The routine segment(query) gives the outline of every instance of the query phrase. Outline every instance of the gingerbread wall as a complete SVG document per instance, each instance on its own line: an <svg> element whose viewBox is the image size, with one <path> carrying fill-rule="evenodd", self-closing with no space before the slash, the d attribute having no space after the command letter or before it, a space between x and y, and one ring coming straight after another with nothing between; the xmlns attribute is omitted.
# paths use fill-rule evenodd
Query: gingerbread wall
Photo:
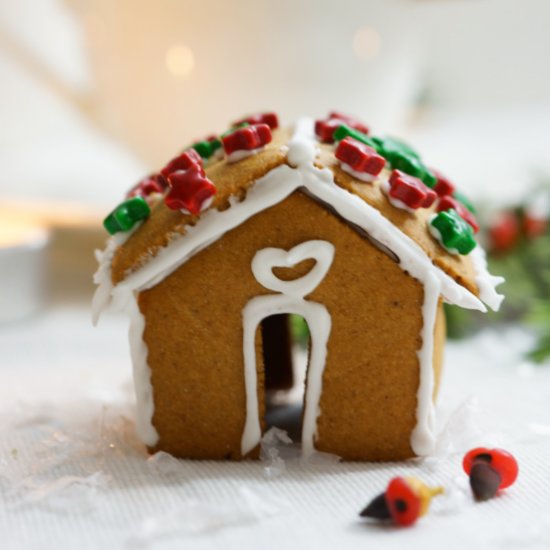
<svg viewBox="0 0 550 550"><path fill-rule="evenodd" d="M195 256L154 288L140 293L139 304L146 318L145 340L149 350L148 362L151 369L155 405L154 424L160 436L158 447L177 456L196 458L241 458L240 446L245 417L242 309L249 299L269 292L256 281L250 268L253 255L264 247L291 248L307 240L322 239L333 243L336 249L333 263L325 278L309 298L326 306L333 319L320 404L317 448L350 459L377 460L405 458L412 455L408 439L414 426L419 372L416 352L421 346L423 288L421 284L407 275L396 262L323 207L298 191L281 203L253 217ZM264 411L261 337L257 334L257 356L260 411ZM436 362L440 364L444 333L441 312L436 330ZM306 273L310 266L305 262L294 269L295 276Z"/></svg>

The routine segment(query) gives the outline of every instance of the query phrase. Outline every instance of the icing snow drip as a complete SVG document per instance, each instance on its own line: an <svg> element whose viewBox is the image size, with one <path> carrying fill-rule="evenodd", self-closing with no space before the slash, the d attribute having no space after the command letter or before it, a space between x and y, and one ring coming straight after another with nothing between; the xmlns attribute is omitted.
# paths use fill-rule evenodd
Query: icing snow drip
<svg viewBox="0 0 550 550"><path fill-rule="evenodd" d="M279 166L255 182L248 191L246 200L230 199L231 207L222 212L215 209L205 211L194 227L186 227L186 234L173 240L152 259L113 288L110 276L110 264L117 247L129 236L111 239L105 251L97 255L101 265L94 279L99 286L94 297L94 319L111 301L114 308L128 306L134 322L132 333L134 370L137 378L136 389L141 394L139 407L143 415L139 421L141 434L147 444L152 445L158 436L151 423L154 411L146 346L134 342L143 331L144 322L133 297L141 291L153 287L176 270L190 258L254 215L282 201L298 188L330 206L342 217L361 229L398 257L400 267L424 285L422 347L418 352L420 367L420 382L417 394L417 424L411 436L411 446L418 455L429 454L433 447L433 331L438 300L440 295L448 302L468 309L487 310L482 302L435 265L420 246L395 226L376 209L357 196L338 186L329 168L319 169L313 165L318 152L312 119L300 119L288 144L287 165ZM268 315L282 312L299 314L305 317L313 334L313 350L308 375L308 392L304 423L304 451L308 452L313 449L327 339L330 332L330 316L323 305L303 300L308 291L297 283L295 291L255 264L254 273L263 286L282 293L252 299L244 308L245 336L244 346L247 395L247 421L242 440L243 453L253 448L259 441L259 434L256 376L250 341L254 339L257 324ZM493 309L497 310L503 298L494 289L503 279L489 275L483 253L478 246L470 255L475 271L481 299ZM281 261L287 253L263 250L259 258ZM314 246L314 254L326 254L326 244ZM303 283L314 280L304 277Z"/></svg>
<svg viewBox="0 0 550 550"><path fill-rule="evenodd" d="M244 456L260 443L261 432L258 402L255 339L257 329L262 320L274 314L290 313L301 315L307 322L310 333L312 348L308 367L302 435L302 452L306 457L314 452L314 442L316 435L316 422L320 413L319 404L322 387L322 378L326 360L327 344L331 328L331 317L324 305L305 300L304 297L315 289L326 275L333 261L335 249L330 242L318 240L303 242L289 251L276 248L268 248L258 251L253 259L251 267L256 280L266 288L281 294L254 297L248 302L243 310L245 384L247 405L246 420L241 442L241 451ZM276 266L291 267L308 258L317 260L314 266L304 277L291 281L284 281L276 277L271 269Z"/></svg>
<svg viewBox="0 0 550 550"><path fill-rule="evenodd" d="M424 283L424 296L422 309L423 327L421 332L422 346L417 353L420 367L416 417L417 423L411 435L411 447L417 456L425 456L432 453L435 447L435 415L433 399L434 381L433 359L434 343L434 334L440 289L440 283L434 275L429 272Z"/></svg>
<svg viewBox="0 0 550 550"><path fill-rule="evenodd" d="M133 369L133 375L136 398L136 406L137 410L136 421L136 429L138 434L144 443L152 448L159 440L158 434L152 423L154 411L153 388L151 382L151 372L147 362L148 349L143 338L145 326L145 319L140 310L136 295L128 301L127 310L130 320L130 330L129 337Z"/></svg>

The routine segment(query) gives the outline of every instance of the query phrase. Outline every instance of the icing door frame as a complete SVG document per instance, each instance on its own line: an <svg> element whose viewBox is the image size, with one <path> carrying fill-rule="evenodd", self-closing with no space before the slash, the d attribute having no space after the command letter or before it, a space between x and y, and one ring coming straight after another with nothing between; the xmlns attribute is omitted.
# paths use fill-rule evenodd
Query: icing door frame
<svg viewBox="0 0 550 550"><path fill-rule="evenodd" d="M297 314L303 316L308 325L311 339L311 353L307 369L303 424L302 429L302 453L307 456L313 453L316 434L316 422L320 412L319 404L322 388L322 379L326 360L328 339L331 331L331 317L325 305L303 299L312 292L325 277L334 259L335 247L327 241L313 240L304 242L288 251L278 248L266 248L257 252L252 261L252 270L257 281L265 287L279 293L254 297L246 305L243 310L243 345L246 400L246 419L241 442L241 452L244 457L260 443L262 437L259 412L255 339L257 330L261 322L267 317L278 314ZM284 281L276 277L272 267L291 267L307 259L316 259L316 264L306 275L291 281Z"/></svg>

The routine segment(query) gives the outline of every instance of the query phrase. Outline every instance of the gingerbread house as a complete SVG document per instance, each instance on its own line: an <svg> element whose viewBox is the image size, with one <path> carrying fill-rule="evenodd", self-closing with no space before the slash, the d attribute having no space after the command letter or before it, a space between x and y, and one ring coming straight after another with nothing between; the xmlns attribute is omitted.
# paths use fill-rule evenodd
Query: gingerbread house
<svg viewBox="0 0 550 550"><path fill-rule="evenodd" d="M332 113L325 120L300 119L292 129L279 129L277 117L269 112L239 121L225 135L200 140L157 173L140 182L104 222L112 237L98 257L100 266L96 276L95 317L104 307L126 308L130 315L130 338L137 403L137 429L150 450L163 450L179 457L206 459L238 459L257 456L264 427L266 387L283 377L288 362L279 353L289 345L275 320L292 313L302 316L309 326L310 339L302 422L302 448L305 456L319 449L349 460L393 460L429 454L434 446L434 403L441 370L445 332L442 302L485 311L485 305L497 310L502 298L494 289L501 279L488 274L483 251L475 242L476 223L469 204L448 179L426 167L418 153L400 141L372 136L364 124L344 114Z"/></svg>

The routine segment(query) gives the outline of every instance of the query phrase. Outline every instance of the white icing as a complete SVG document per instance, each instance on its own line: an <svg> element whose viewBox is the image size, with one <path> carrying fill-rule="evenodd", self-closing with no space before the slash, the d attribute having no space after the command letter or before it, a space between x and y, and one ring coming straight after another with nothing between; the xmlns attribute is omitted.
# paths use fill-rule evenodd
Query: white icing
<svg viewBox="0 0 550 550"><path fill-rule="evenodd" d="M200 208L200 212L201 212L209 208L212 204L214 197L215 196L212 196L203 201ZM179 210L181 211L181 212L188 215L193 213L188 210L184 208L183 208Z"/></svg>
<svg viewBox="0 0 550 550"><path fill-rule="evenodd" d="M262 150L263 150L263 146L258 148L250 150L238 150L231 153L225 158L228 163L234 163L256 154Z"/></svg>
<svg viewBox="0 0 550 550"><path fill-rule="evenodd" d="M135 295L128 301L127 310L130 320L129 340L133 367L133 375L136 398L136 430L139 436L145 444L151 447L158 442L159 436L152 422L154 411L153 388L151 382L151 372L147 362L148 350L143 338L145 326L145 319L141 312Z"/></svg>
<svg viewBox="0 0 550 550"><path fill-rule="evenodd" d="M302 434L302 453L307 456L314 452L314 443L316 435L316 422L320 413L319 402L321 394L323 372L326 361L327 343L331 328L331 317L324 305L305 300L304 297L313 291L325 276L333 261L335 249L333 245L326 241L315 240L305 242L288 251L275 248L268 248L258 251L253 259L251 266L255 278L265 287L282 294L255 297L250 300L243 310L243 327L244 333L243 344L246 394L246 420L241 442L241 451L244 456L260 443L261 433L258 399L255 341L255 336L258 326L262 320L271 315L285 313L292 313L302 315L308 324L311 340L311 354L308 366ZM298 279L286 281L277 278L272 271L274 266L291 267L308 258L316 259L316 264L308 273Z"/></svg>
<svg viewBox="0 0 550 550"><path fill-rule="evenodd" d="M311 240L301 244L288 251L278 248L265 248L256 253L251 265L253 273L257 281L265 287L276 292L280 292L289 296L302 298L314 290L325 276L333 260L334 254L334 246L326 241ZM315 259L316 263L306 275L292 281L280 280L272 271L273 267L292 267L307 259Z"/></svg>
<svg viewBox="0 0 550 550"><path fill-rule="evenodd" d="M240 202L235 198L230 200L230 208L222 212L215 210L206 211L195 225L186 229L186 234L175 239L142 267L112 289L109 265L117 245L114 239L109 243L106 250L98 255L100 266L95 280L99 287L94 298L94 319L107 306L110 295L112 307L119 308L131 303L134 293L154 286L177 269L195 254L254 215L282 201L297 189L302 188L316 198L330 205L340 216L359 227L398 257L400 267L425 286L423 345L419 353L421 383L418 391L417 424L414 431L414 445L420 454L428 454L433 432L431 407L433 380L431 353L433 346L427 331L433 331L431 308L437 288L446 301L466 308L487 311L480 300L433 264L422 248L374 208L355 195L335 185L330 169L318 169L313 165L317 152L312 120L300 119L289 143L287 159L292 168L285 165L279 166L257 181L248 191L246 199ZM250 317L246 338L254 338L256 328L252 328L256 319L258 323L267 315L278 313L284 305L284 310L302 315L319 336L315 348L315 368L313 353L308 378L312 394L305 397L307 401L317 403L321 390L318 369L324 365L327 333L323 345L323 335L330 317L322 305L283 295L257 297L250 301L242 314ZM482 299L493 309L498 309L502 297L496 293L495 287L502 280L488 274L483 256L472 255ZM143 396L151 395L151 403L145 406L148 418L152 418L152 390L143 391L149 382L148 369L138 368L136 376ZM309 408L315 419L307 421L308 431L303 443L305 451L313 446L315 421L318 411ZM136 346L133 353L134 361L139 365L146 365L146 350ZM255 376L248 363L249 376L247 384L256 387ZM251 440L258 441L254 428L250 428ZM250 410L246 413L254 417L253 403L249 403ZM282 303L283 298L289 302Z"/></svg>
<svg viewBox="0 0 550 550"><path fill-rule="evenodd" d="M373 182L379 177L376 175L369 174L365 172L360 172L355 170L349 165L345 163L341 162L340 164L340 168L357 179L366 182Z"/></svg>
<svg viewBox="0 0 550 550"><path fill-rule="evenodd" d="M432 273L428 273L424 283L424 296L422 309L423 327L421 332L422 346L417 352L420 367L419 376L419 386L417 392L417 404L416 417L417 423L411 435L411 447L417 456L425 456L431 454L435 446L435 413L433 399L434 381L433 358L435 325L440 291L440 282Z"/></svg>
<svg viewBox="0 0 550 550"><path fill-rule="evenodd" d="M125 243L133 233L142 224L137 224L133 229L127 232L123 232L117 233L108 239L106 247L103 251L95 250L95 256L98 263L98 268L93 277L93 281L98 287L95 292L92 302L92 320L94 327L98 323L101 312L109 306L113 289L111 277L111 266L114 255L119 246Z"/></svg>
<svg viewBox="0 0 550 550"><path fill-rule="evenodd" d="M505 278L500 276L494 276L490 274L487 268L486 253L479 245L469 254L475 273L475 280L479 290L481 299L494 311L498 311L505 296L496 291L497 286L505 282Z"/></svg>

